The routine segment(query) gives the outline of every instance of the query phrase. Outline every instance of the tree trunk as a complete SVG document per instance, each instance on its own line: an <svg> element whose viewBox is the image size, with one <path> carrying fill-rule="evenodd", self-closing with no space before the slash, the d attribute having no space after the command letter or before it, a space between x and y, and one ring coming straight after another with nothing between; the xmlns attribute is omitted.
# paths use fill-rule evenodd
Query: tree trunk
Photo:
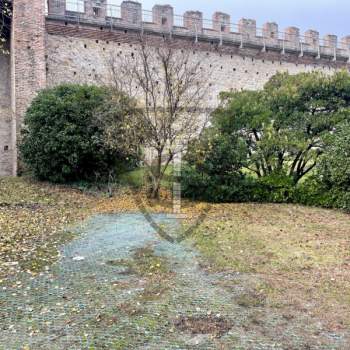
<svg viewBox="0 0 350 350"><path fill-rule="evenodd" d="M159 194L160 188L159 184L153 184L152 189L151 198L154 199L159 199Z"/></svg>
<svg viewBox="0 0 350 350"><path fill-rule="evenodd" d="M152 178L152 186L151 197L154 199L159 199L160 186L161 182L161 175L162 157L162 153L158 152L155 167Z"/></svg>

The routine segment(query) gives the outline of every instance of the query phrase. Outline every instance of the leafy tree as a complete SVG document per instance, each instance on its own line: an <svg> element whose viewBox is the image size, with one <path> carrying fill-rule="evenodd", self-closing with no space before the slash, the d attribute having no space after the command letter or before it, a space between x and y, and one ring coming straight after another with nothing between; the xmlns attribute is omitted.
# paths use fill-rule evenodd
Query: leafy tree
<svg viewBox="0 0 350 350"><path fill-rule="evenodd" d="M339 208L350 212L350 126L348 122L337 127L333 133L327 137L325 149L316 168L312 176L309 177L299 185L295 194L295 201L307 205L315 205L330 208Z"/></svg>
<svg viewBox="0 0 350 350"><path fill-rule="evenodd" d="M336 188L345 191L350 191L350 124L343 124L328 138L327 146L318 167L318 173L321 179L321 182L326 185L327 188Z"/></svg>
<svg viewBox="0 0 350 350"><path fill-rule="evenodd" d="M109 147L105 141L105 129L98 117L101 109L105 108L105 104L110 103L111 95L107 89L94 86L81 85L71 85L67 84L41 91L34 100L26 113L24 121L25 125L22 143L20 147L22 158L25 164L39 179L57 182L64 182L84 180L95 180L113 173L125 166L127 155L123 148ZM127 108L123 105L113 111L120 114L121 120ZM118 102L128 104L128 100L122 101Z"/></svg>
<svg viewBox="0 0 350 350"><path fill-rule="evenodd" d="M348 73L342 72L329 76L315 72L292 75L286 73L279 73L270 80L260 92L250 91L223 93L221 106L214 112L213 123L219 132L225 135L237 135L245 141L248 147L247 157L248 161L247 167L259 177L263 177L278 173L283 174L291 178L296 185L303 177L314 169L325 147L325 139L334 129L341 122L349 119L350 105L350 77Z"/></svg>

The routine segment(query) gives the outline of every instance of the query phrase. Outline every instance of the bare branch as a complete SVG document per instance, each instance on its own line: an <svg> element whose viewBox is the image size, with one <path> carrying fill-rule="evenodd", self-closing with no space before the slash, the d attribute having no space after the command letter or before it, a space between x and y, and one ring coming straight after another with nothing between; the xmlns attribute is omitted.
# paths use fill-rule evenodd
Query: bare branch
<svg viewBox="0 0 350 350"><path fill-rule="evenodd" d="M8 51L6 48L6 43L8 39L10 32L11 21L12 13L12 2L9 0L0 0L0 53L8 53Z"/></svg>
<svg viewBox="0 0 350 350"><path fill-rule="evenodd" d="M144 159L145 164L151 168L156 163L158 168L152 173L161 178L172 159L180 152L184 152L194 137L198 136L206 125L209 110L202 108L203 101L208 94L210 76L201 68L205 63L193 54L193 49L179 49L175 47L171 39L166 38L157 46L152 45L146 38L140 38L139 44L128 52L121 54L121 52L113 52L107 63L110 73L109 81L113 88L135 98L141 112L136 123L138 130L142 135L144 147L155 155L155 159ZM154 182L160 183L160 179L156 178Z"/></svg>

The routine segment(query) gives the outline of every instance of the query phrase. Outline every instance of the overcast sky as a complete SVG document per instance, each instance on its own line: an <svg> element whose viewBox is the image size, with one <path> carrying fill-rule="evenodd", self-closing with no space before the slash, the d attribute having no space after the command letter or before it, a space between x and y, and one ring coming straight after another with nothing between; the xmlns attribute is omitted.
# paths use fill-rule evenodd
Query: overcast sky
<svg viewBox="0 0 350 350"><path fill-rule="evenodd" d="M167 0L163 1L147 0L141 1L144 10L151 10L154 4L169 4L173 6L176 14L182 15L186 10L198 10L203 12L205 18L210 19L213 12L218 11L226 12L231 15L232 21L235 24L241 17L256 19L258 27L261 27L264 22L273 21L278 23L281 31L286 27L291 26L298 26L303 32L308 29L314 29L319 31L322 36L326 34L336 34L341 38L346 35L350 35L350 0L215 0ZM121 0L108 0L120 6Z"/></svg>

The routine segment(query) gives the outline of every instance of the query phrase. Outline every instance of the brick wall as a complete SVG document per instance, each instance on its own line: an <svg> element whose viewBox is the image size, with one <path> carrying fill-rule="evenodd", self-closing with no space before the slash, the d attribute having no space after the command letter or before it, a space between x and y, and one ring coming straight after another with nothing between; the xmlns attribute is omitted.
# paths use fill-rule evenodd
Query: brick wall
<svg viewBox="0 0 350 350"><path fill-rule="evenodd" d="M316 70L329 74L345 66L342 62L319 60L307 56L301 57L297 54L287 54L283 56L278 52L262 52L256 49L248 48L241 49L237 46L229 45L218 46L218 43L204 42L194 43L193 40L173 38L173 46L190 50L194 60L202 62L202 67L206 71L211 83L210 92L204 102L204 107L214 108L218 102L218 94L222 91L246 89L260 89L275 73L288 71L292 74ZM112 31L103 30L99 27L64 25L52 22L47 24L47 82L50 87L63 82L99 84L108 83L109 75L108 61L112 55L124 55L129 56L136 49L139 38L138 34L131 31L116 30ZM149 35L148 40L155 46L162 45L162 36Z"/></svg>
<svg viewBox="0 0 350 350"><path fill-rule="evenodd" d="M11 91L12 108L15 121L13 128L11 151L15 154L17 154L16 145L23 120L24 113L37 92L46 85L45 48L45 0L14 0L13 5L12 36L11 49L11 54L12 58L11 65L12 72ZM13 173L17 174L17 157L14 157L13 166Z"/></svg>
<svg viewBox="0 0 350 350"><path fill-rule="evenodd" d="M10 98L11 94L10 81L10 55L5 55L0 53L0 121L0 176L11 175L12 173L12 160L11 137L11 102Z"/></svg>
<svg viewBox="0 0 350 350"><path fill-rule="evenodd" d="M140 33L121 25L111 28L104 22L92 24L70 23L69 19L49 18L45 20L45 0L15 0L11 39L11 61L5 56L0 56L0 76L5 78L0 81L0 175L17 174L17 151L16 147L25 111L38 91L47 85L52 86L65 82L100 84L108 83L109 74L107 60L113 54L130 55L137 45ZM236 34L230 32L230 39L222 35L221 39L200 37L196 43L194 37L173 34L173 44L176 48L189 50L193 55L193 60L201 61L202 65L211 81L211 88L203 107L215 108L218 102L217 96L222 90L260 89L272 75L280 71L287 71L293 74L315 70L331 74L338 69L348 68L347 61L343 56L333 60L334 48L328 55L321 55L318 59L312 54L302 54L298 51L286 50L283 55L280 49L275 50L268 48L263 50L258 46L245 45L241 47L231 40ZM145 33L153 46L162 45L162 33L148 22L151 31ZM153 8L154 22L158 21L159 13L172 19L163 25L172 24L173 16L169 6ZM279 40L274 35L278 28L276 24L270 23L264 29L273 44ZM242 33L249 25L250 31L255 32L255 23L250 20L242 20L240 24ZM196 13L196 18L187 23L185 17L186 27L193 27L192 21L202 21L201 13ZM134 2L126 1L124 7L136 6ZM296 28L290 28L288 33L294 37ZM122 10L124 21L132 23ZM137 18L140 18L140 10L138 6ZM230 29L220 27L220 32ZM202 23L196 30L202 31ZM52 6L52 0L49 4L49 11ZM9 76L11 66L11 85ZM193 16L194 12L188 12Z"/></svg>

